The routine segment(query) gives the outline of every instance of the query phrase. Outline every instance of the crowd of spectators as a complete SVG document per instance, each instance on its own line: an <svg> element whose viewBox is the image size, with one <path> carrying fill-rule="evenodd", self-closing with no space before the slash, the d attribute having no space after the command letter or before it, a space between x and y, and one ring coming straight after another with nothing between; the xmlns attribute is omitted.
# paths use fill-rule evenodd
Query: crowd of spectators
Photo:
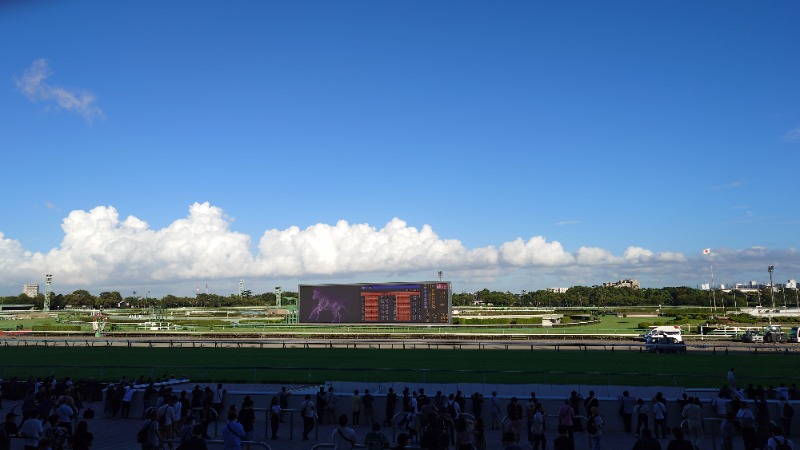
<svg viewBox="0 0 800 450"><path fill-rule="evenodd" d="M605 412L616 408L626 433L632 434L631 445L634 450L661 450L663 439L667 450L699 450L705 438L706 418L718 420L719 446L724 450L730 450L738 437L745 450L773 450L789 439L794 412L790 402L800 400L796 385L765 388L751 385L741 390L729 380L705 409L701 397L685 395L674 401L680 414L676 414L660 391L649 399L637 398L624 391L617 404L603 405L592 390L585 396L573 390L557 410L548 411L533 391L528 398L501 399L495 391L486 398L478 391L466 397L460 390L450 393L438 391L429 396L423 388L405 388L398 395L391 387L385 394L385 411L375 411L376 399L369 389L354 390L352 394L338 394L332 386L320 388L316 396L305 394L299 409L303 424L302 440L307 440L313 428L323 423L333 427L330 439L338 449L350 449L355 442L373 450L389 448L391 444L381 428L391 426L401 427L395 448L402 449L409 445L431 450L487 450L486 429L501 431L503 446L508 450L524 447L536 450L548 448L548 429L558 433L550 445L557 450L574 450L576 432L586 432L593 450L602 450L604 445ZM247 395L239 405L226 402L226 390L222 384L177 391L170 386L171 376L161 380L122 378L116 382L98 386L76 383L68 377L50 377L3 382L3 396L23 391L20 410L7 412L0 436L0 450L7 450L9 438L20 437L27 449L81 450L90 448L93 437L87 422L96 413L84 405L84 399L98 399L98 389L102 392L103 418L142 421L137 438L143 450L165 448L182 450L205 449L210 425L220 419L224 424L221 433L225 449L238 450L255 438L255 401ZM265 406L271 439L277 440L289 405L290 391L283 387ZM133 401L141 401L142 416L131 417ZM770 413L768 399L778 403L779 416ZM346 407L338 407L340 398Z"/></svg>

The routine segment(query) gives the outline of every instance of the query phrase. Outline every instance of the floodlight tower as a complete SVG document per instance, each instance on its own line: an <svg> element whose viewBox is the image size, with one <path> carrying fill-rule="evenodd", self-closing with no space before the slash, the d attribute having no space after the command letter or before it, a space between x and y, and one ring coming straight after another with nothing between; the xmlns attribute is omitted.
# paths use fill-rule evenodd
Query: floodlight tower
<svg viewBox="0 0 800 450"><path fill-rule="evenodd" d="M770 284L771 298L772 306L773 310L775 308L774 293L773 276L774 266L770 265L769 267L768 265L768 270L770 278Z"/></svg>
<svg viewBox="0 0 800 450"><path fill-rule="evenodd" d="M45 295L43 307L43 311L49 311L50 307L50 296L51 292L52 274L46 274Z"/></svg>
<svg viewBox="0 0 800 450"><path fill-rule="evenodd" d="M244 289L244 280L242 279L240 279L239 284L239 295L240 299L242 298L242 294Z"/></svg>
<svg viewBox="0 0 800 450"><path fill-rule="evenodd" d="M276 303L276 307L281 307L281 298L282 290L280 286L276 286L275 289Z"/></svg>
<svg viewBox="0 0 800 450"><path fill-rule="evenodd" d="M444 271L438 271L438 276L440 282L442 280L443 272Z"/></svg>

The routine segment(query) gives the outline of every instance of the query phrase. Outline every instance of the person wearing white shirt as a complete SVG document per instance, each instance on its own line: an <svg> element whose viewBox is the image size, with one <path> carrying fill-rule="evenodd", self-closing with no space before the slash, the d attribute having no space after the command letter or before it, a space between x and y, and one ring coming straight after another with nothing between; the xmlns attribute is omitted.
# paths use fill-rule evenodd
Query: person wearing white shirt
<svg viewBox="0 0 800 450"><path fill-rule="evenodd" d="M38 412L34 409L28 419L23 422L18 433L24 438L23 443L25 450L34 450L38 449L40 440L43 434L43 423L38 417Z"/></svg>
<svg viewBox="0 0 800 450"><path fill-rule="evenodd" d="M755 417L752 411L747 406L746 402L742 401L740 408L736 415L737 420L738 420L742 430L742 438L745 450L752 450L755 448L756 440L756 434L754 426L755 424Z"/></svg>
<svg viewBox="0 0 800 450"><path fill-rule="evenodd" d="M332 431L332 438L334 445L334 450L352 450L357 443L355 431L351 428L347 426L348 420L346 415L340 415L338 419L338 426Z"/></svg>
<svg viewBox="0 0 800 450"><path fill-rule="evenodd" d="M772 427L771 436L767 442L766 450L779 450L779 445L787 445L790 450L794 450L794 446L792 441L784 436L782 428L777 426Z"/></svg>

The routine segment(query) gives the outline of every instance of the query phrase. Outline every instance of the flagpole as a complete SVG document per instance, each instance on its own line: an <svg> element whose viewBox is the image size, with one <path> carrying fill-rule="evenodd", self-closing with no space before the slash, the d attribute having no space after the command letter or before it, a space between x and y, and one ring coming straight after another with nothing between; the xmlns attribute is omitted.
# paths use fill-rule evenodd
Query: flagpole
<svg viewBox="0 0 800 450"><path fill-rule="evenodd" d="M711 276L711 284L710 288L712 289L712 296L713 306L712 311L716 311L715 291L713 285L714 287L714 278L713 267L711 261L711 256L709 252L709 264Z"/></svg>
<svg viewBox="0 0 800 450"><path fill-rule="evenodd" d="M709 266L711 278L711 282L709 288L712 293L712 311L716 312L716 307L715 292L713 287L714 285L714 279L713 268L711 260L711 250L712 249L708 248L703 250L703 255L708 255L709 261Z"/></svg>

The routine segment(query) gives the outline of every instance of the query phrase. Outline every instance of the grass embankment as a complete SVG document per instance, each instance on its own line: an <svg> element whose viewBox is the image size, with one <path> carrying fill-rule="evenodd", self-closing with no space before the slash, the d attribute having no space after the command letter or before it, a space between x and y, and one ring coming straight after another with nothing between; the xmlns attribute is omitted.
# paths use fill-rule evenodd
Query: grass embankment
<svg viewBox="0 0 800 450"><path fill-rule="evenodd" d="M328 380L423 383L428 382L467 383L657 385L693 387L716 387L724 382L727 370L734 366L739 381L765 385L800 382L792 369L798 365L795 354L728 354L705 352L692 352L685 354L653 354L633 352L590 351L454 350L312 349L88 347L0 347L0 378L54 375L111 382L124 375L129 378L146 377L185 376L197 382L255 382L320 383Z"/></svg>

